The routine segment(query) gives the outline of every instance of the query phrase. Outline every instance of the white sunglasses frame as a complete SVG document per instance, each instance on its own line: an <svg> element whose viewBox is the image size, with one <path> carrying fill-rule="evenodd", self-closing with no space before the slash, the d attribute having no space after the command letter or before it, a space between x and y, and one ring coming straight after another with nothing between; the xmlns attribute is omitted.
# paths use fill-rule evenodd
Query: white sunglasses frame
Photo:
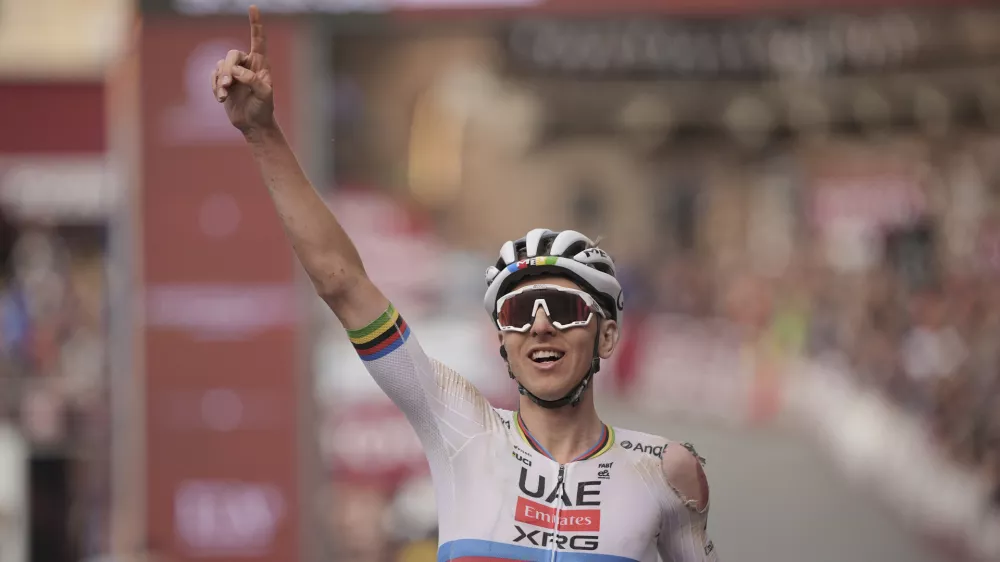
<svg viewBox="0 0 1000 562"><path fill-rule="evenodd" d="M561 331L576 327L586 326L590 323L596 313L602 317L606 317L604 310L596 300L590 294L580 290L549 284L538 284L526 286L506 294L498 299L495 309L497 328L503 332L511 332L524 333L528 331L534 323L539 307L544 310L546 317L553 326ZM591 311L586 320L572 322L565 324L552 320L547 303L544 298L537 298L533 305L531 321L520 328L501 326L499 319L499 312L504 302L513 297L528 292L538 290L553 290L573 294L580 297L587 304Z"/></svg>

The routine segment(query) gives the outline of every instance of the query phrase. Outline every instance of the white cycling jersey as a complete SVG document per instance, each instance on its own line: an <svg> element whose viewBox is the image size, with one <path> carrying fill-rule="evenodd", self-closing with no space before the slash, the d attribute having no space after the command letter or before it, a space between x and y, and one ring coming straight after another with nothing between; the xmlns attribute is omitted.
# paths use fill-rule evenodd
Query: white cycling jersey
<svg viewBox="0 0 1000 562"><path fill-rule="evenodd" d="M684 503L664 478L660 457L665 446L681 446L654 435L606 426L600 441L574 462L559 464L534 440L516 412L494 409L469 382L442 364L427 357L403 319L391 305L383 315L363 329L349 331L350 339L377 383L405 414L422 442L431 469L439 517L439 561L482 562L500 560L587 562L656 561L658 553L665 562L705 562L718 560L712 544L707 535L707 508L700 513Z"/></svg>

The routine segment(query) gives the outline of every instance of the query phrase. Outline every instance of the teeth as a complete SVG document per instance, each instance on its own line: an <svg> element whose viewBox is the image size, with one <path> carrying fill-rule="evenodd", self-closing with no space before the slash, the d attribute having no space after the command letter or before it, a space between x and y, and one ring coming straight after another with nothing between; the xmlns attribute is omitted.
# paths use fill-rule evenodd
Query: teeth
<svg viewBox="0 0 1000 562"><path fill-rule="evenodd" d="M564 354L560 352L552 350L537 350L531 354L531 359L535 361L545 359L557 359L561 358Z"/></svg>

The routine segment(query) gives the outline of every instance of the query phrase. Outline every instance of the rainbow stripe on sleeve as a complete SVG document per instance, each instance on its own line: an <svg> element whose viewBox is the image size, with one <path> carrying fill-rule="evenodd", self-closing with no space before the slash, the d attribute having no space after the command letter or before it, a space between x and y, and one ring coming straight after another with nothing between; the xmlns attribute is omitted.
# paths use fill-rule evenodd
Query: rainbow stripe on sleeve
<svg viewBox="0 0 1000 562"><path fill-rule="evenodd" d="M403 345L410 335L410 328L391 304L381 316L364 328L348 331L348 337L363 361L373 361L385 356Z"/></svg>

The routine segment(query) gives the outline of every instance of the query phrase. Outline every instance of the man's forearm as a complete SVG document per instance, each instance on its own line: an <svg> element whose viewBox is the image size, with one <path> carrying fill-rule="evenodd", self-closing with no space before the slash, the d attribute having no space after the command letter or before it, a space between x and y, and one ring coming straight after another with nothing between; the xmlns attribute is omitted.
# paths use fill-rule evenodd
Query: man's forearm
<svg viewBox="0 0 1000 562"><path fill-rule="evenodd" d="M246 137L285 230L295 252L321 296L333 297L350 286L357 276L364 274L363 264L355 246L309 181L280 129L276 126L265 130L247 132Z"/></svg>

